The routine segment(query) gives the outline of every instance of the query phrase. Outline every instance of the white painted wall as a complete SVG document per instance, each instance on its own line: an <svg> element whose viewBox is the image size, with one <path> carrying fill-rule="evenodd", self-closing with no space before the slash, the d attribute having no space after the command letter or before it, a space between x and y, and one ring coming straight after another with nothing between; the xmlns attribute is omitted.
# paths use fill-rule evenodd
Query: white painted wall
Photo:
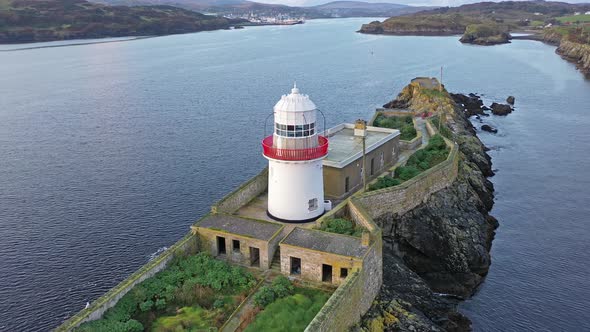
<svg viewBox="0 0 590 332"><path fill-rule="evenodd" d="M292 162L280 161L269 158L268 212L272 215L278 218L295 221L309 219L317 217L323 214L324 210L324 202L322 159L318 159L310 161ZM317 210L309 211L309 200L317 198Z"/></svg>

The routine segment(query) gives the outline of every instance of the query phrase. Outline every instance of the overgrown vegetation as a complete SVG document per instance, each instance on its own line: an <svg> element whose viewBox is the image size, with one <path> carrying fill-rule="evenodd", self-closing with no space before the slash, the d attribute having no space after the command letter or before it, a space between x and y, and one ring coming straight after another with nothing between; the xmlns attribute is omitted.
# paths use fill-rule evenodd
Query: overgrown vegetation
<svg viewBox="0 0 590 332"><path fill-rule="evenodd" d="M131 332L147 330L162 331L190 330L204 327L220 327L228 314L232 312L239 302L245 298L247 291L253 287L256 281L253 275L242 268L231 266L224 262L215 259L204 253L175 259L166 269L139 284L121 298L117 304L106 312L102 319L84 323L76 331L112 331Z"/></svg>
<svg viewBox="0 0 590 332"><path fill-rule="evenodd" d="M376 190L398 185L433 167L446 159L450 151L441 135L437 134L430 138L428 145L423 149L416 151L408 160L405 166L401 166L395 169L394 176L387 176L381 177L373 184L369 185L369 191Z"/></svg>
<svg viewBox="0 0 590 332"><path fill-rule="evenodd" d="M434 127L438 129L440 134L445 137L449 139L453 139L453 134L451 130L445 122L444 120L442 124L440 122L440 115L435 117L431 118L431 121Z"/></svg>
<svg viewBox="0 0 590 332"><path fill-rule="evenodd" d="M340 234L348 235L358 237L362 236L363 229L362 227L358 227L355 223L347 219L343 218L330 218L323 221L320 226L319 229L323 231Z"/></svg>
<svg viewBox="0 0 590 332"><path fill-rule="evenodd" d="M288 296L292 295L294 291L294 287L288 279L284 276L279 276L275 278L270 286L264 286L260 288L258 292L254 296L254 303L259 307L263 308L272 303L276 300Z"/></svg>
<svg viewBox="0 0 590 332"><path fill-rule="evenodd" d="M377 127L396 129L400 130L400 139L408 141L414 139L417 135L416 129L414 128L412 116L394 117L387 117L382 114L378 114L372 124Z"/></svg>
<svg viewBox="0 0 590 332"><path fill-rule="evenodd" d="M315 290L297 288L294 294L277 300L267 305L265 309L257 315L254 321L246 328L245 332L256 332L260 331L271 332L299 332L304 330L323 306L330 296L326 293Z"/></svg>

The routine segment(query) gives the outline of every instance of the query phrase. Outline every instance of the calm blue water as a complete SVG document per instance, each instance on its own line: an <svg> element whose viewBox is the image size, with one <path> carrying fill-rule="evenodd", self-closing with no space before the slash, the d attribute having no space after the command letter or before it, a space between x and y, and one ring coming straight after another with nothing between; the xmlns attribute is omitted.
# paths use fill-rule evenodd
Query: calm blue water
<svg viewBox="0 0 590 332"><path fill-rule="evenodd" d="M461 45L455 37L398 37L361 35L353 32L369 19L313 20L303 25L287 27L262 27L172 36L115 43L0 52L0 331L48 331L144 264L154 252L177 241L213 202L264 167L258 143L264 134L264 121L281 94L288 92L294 80L326 114L328 125L370 117L376 107L388 101L414 76L437 75L440 66L445 65L445 83L451 91L484 93L487 101L503 101L509 93L516 96L518 110L508 117L485 120L499 127L499 135L481 135L493 149L497 198L493 213L501 222L493 248L493 264L487 281L475 297L461 306L478 331L589 330L590 218L590 158L590 82L553 52L555 48L527 40L490 48Z"/></svg>

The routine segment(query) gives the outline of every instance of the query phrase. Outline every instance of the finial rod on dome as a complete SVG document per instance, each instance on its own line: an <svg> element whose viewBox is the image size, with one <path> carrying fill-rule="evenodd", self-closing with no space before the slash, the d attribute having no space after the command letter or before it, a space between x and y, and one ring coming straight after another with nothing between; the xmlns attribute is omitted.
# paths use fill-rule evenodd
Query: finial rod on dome
<svg viewBox="0 0 590 332"><path fill-rule="evenodd" d="M291 93L296 94L300 93L299 92L299 89L297 88L296 81L294 81L294 85L291 91Z"/></svg>

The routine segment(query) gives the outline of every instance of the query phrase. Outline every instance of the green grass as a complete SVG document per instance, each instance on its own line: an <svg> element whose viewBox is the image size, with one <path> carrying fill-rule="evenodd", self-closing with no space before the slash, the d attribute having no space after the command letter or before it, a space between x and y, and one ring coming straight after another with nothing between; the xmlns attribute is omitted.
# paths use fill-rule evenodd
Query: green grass
<svg viewBox="0 0 590 332"><path fill-rule="evenodd" d="M583 14L585 15L576 15L557 17L556 19L562 23L574 23L578 22L583 23L590 23L590 15Z"/></svg>
<svg viewBox="0 0 590 332"><path fill-rule="evenodd" d="M320 226L319 229L323 231L340 234L348 235L357 237L361 236L363 230L361 227L357 227L354 222L347 219L341 218L331 218L323 221Z"/></svg>
<svg viewBox="0 0 590 332"><path fill-rule="evenodd" d="M266 307L263 311L258 314L253 322L246 328L245 332L256 332L260 331L269 332L299 332L304 331L307 326L321 309L329 297L329 294L316 290L305 289L297 288L295 294L277 300Z"/></svg>
<svg viewBox="0 0 590 332"><path fill-rule="evenodd" d="M173 316L164 316L159 318L152 324L152 332L184 331L200 331L207 330L214 325L214 320L217 313L213 311L206 310L200 307L196 306L194 307L183 307L178 310L178 314Z"/></svg>
<svg viewBox="0 0 590 332"><path fill-rule="evenodd" d="M395 117L397 116L387 117L382 114L379 114L373 122L373 125L377 127L396 129L400 130L400 139L409 141L413 139L417 136L417 132L413 125L413 121L411 116Z"/></svg>
<svg viewBox="0 0 590 332"><path fill-rule="evenodd" d="M381 177L374 183L369 186L369 191L381 189L398 185L413 178L419 174L433 167L446 159L450 151L445 142L442 136L438 134L431 137L427 146L423 149L416 151L408 160L405 166L401 166L395 169L394 176L387 176Z"/></svg>
<svg viewBox="0 0 590 332"><path fill-rule="evenodd" d="M114 307L106 311L101 319L82 324L76 331L94 332L111 331L131 332L147 330L157 325L161 326L186 321L199 326L206 324L213 328L219 328L226 318L234 309L247 292L253 287L256 281L252 274L241 268L229 265L225 262L217 260L204 253L176 258L167 268L137 285L121 298ZM180 307L195 307L184 312L175 311ZM197 316L201 317L198 322L191 319ZM159 317L169 317L161 321ZM203 310L207 313L199 313Z"/></svg>

